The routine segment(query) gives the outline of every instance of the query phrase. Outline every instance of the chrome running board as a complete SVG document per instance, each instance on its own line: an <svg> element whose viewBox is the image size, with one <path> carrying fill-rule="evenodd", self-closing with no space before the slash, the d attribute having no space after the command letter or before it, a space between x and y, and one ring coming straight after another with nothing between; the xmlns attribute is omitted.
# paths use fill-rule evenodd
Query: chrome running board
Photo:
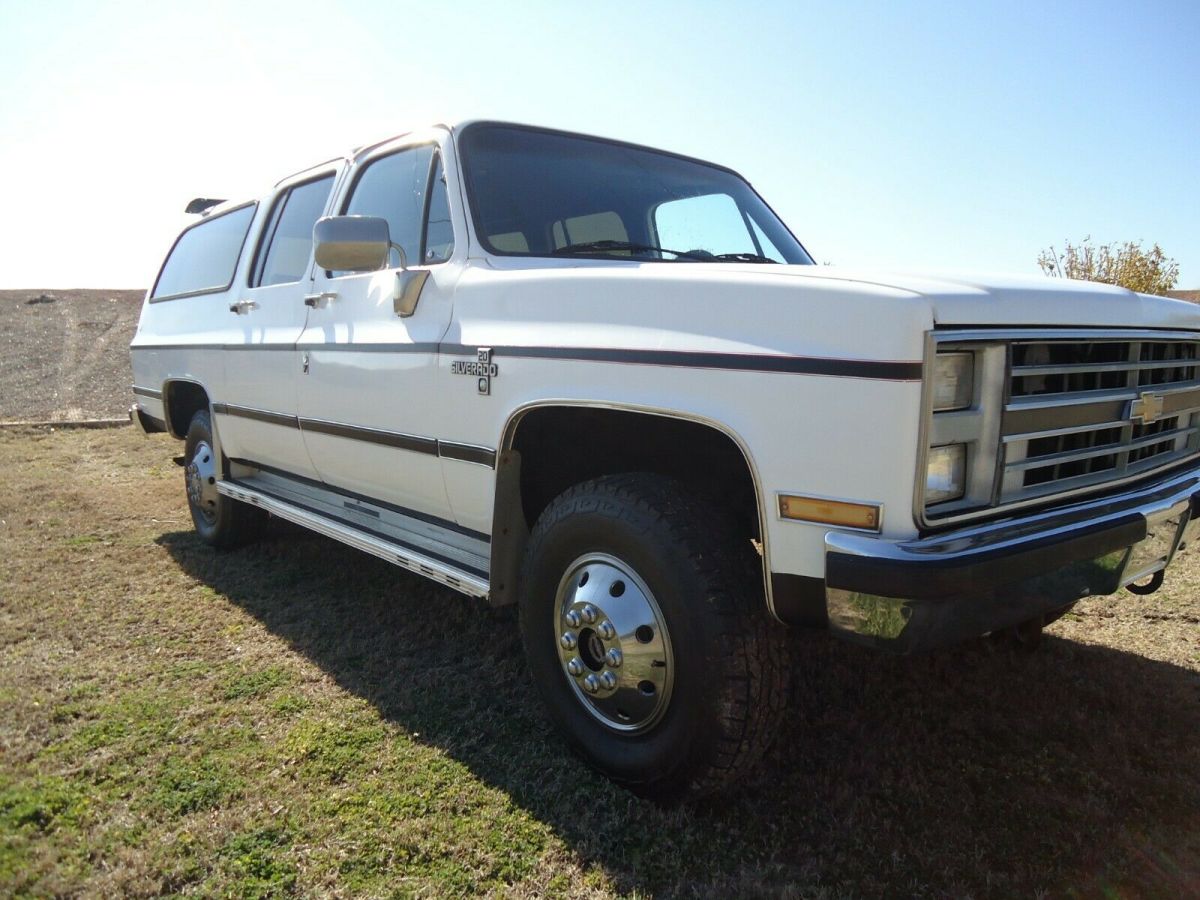
<svg viewBox="0 0 1200 900"><path fill-rule="evenodd" d="M220 494L231 498L261 508L281 518L376 556L410 571L428 578L469 596L486 598L489 592L488 580L442 560L435 559L410 547L395 542L382 535L368 532L326 515L302 507L242 481L222 480L216 485ZM462 549L454 548L459 556L467 555ZM476 557L486 564L486 557Z"/></svg>

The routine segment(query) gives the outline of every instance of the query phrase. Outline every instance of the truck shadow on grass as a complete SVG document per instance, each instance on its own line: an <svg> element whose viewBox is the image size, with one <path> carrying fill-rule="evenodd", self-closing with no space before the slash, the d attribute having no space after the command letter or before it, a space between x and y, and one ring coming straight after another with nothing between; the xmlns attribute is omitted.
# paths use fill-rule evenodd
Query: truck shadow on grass
<svg viewBox="0 0 1200 900"><path fill-rule="evenodd" d="M372 703L386 720L445 752L555 831L587 866L601 866L620 890L663 894L877 894L1030 895L1041 891L1179 896L1200 894L1200 675L1133 654L1048 637L1034 655L988 650L981 643L913 659L883 656L814 634L797 634L793 703L771 757L754 777L727 797L664 808L637 799L596 776L568 754L533 696L512 610L493 610L320 537L275 522L266 541L233 553L216 554L186 531L159 538L182 568L252 615L352 693Z"/></svg>

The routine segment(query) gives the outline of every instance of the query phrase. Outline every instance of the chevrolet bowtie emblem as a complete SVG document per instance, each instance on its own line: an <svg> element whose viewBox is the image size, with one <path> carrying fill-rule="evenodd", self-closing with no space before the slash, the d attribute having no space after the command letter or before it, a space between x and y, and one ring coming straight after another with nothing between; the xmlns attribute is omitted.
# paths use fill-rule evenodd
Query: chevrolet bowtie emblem
<svg viewBox="0 0 1200 900"><path fill-rule="evenodd" d="M1129 417L1135 421L1140 420L1141 424L1146 425L1154 423L1163 416L1164 406L1164 396L1144 391L1138 398L1132 401L1130 406Z"/></svg>

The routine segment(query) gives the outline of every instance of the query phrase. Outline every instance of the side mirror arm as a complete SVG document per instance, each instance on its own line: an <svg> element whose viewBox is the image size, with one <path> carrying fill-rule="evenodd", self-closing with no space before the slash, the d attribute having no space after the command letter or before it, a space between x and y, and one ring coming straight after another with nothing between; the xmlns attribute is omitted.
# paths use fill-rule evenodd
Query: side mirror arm
<svg viewBox="0 0 1200 900"><path fill-rule="evenodd" d="M394 242L390 242L390 250L395 250L399 257L399 268L403 271L408 269L406 254L402 246ZM390 263L390 252L389 258L384 260L382 268L388 268Z"/></svg>

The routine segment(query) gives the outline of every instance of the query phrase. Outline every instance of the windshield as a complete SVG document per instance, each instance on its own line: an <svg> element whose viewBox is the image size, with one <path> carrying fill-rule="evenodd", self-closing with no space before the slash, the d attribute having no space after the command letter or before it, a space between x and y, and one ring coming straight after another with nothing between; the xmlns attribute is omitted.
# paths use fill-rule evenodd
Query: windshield
<svg viewBox="0 0 1200 900"><path fill-rule="evenodd" d="M669 154L613 142L516 126L481 124L467 127L460 141L467 189L477 234L487 250L496 255L614 258L661 261L724 261L811 264L812 259L744 179L727 170Z"/></svg>

